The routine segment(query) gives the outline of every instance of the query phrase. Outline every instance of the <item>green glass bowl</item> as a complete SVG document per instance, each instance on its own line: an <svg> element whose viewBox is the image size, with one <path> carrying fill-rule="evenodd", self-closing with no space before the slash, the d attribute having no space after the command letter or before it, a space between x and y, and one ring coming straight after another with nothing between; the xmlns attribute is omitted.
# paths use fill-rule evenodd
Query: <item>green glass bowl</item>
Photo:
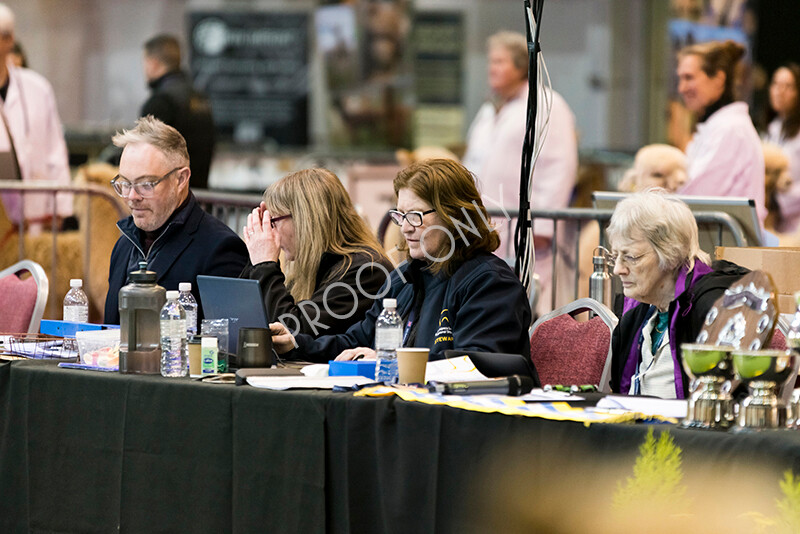
<svg viewBox="0 0 800 534"><path fill-rule="evenodd" d="M701 376L714 376L728 380L733 379L733 367L731 355L732 348L711 345L697 344L687 344L681 344L682 362L684 369L689 376L693 378L697 378Z"/></svg>
<svg viewBox="0 0 800 534"><path fill-rule="evenodd" d="M733 352L733 360L734 368L737 377L744 381L765 381L781 383L788 379L793 370L796 355L791 351L769 349L765 350L745 351L738 350Z"/></svg>

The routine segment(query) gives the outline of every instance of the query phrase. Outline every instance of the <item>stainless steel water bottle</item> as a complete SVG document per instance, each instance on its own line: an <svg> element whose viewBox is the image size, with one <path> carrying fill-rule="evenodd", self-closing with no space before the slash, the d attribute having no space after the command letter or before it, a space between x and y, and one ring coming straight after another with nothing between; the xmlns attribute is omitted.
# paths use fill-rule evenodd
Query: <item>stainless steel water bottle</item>
<svg viewBox="0 0 800 534"><path fill-rule="evenodd" d="M590 277L589 286L589 297L598 301L605 305L612 310L612 300L611 275L609 272L609 263L607 257L609 251L601 246L594 248L593 257L593 272Z"/></svg>

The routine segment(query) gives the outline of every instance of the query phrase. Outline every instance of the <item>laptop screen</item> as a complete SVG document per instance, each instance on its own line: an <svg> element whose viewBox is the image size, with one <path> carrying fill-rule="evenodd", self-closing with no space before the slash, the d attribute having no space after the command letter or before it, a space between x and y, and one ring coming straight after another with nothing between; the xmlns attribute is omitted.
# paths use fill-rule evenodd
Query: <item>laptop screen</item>
<svg viewBox="0 0 800 534"><path fill-rule="evenodd" d="M268 328L269 321L259 284L257 280L203 275L197 275L197 285L200 295L205 319L229 319L229 352L235 352L238 345L238 330L243 327Z"/></svg>

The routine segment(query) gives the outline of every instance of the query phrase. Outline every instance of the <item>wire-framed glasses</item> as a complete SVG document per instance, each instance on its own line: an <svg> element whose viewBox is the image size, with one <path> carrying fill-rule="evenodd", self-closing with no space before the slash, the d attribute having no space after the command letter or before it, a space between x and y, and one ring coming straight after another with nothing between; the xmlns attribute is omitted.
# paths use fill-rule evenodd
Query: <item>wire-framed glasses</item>
<svg viewBox="0 0 800 534"><path fill-rule="evenodd" d="M155 188L158 184L169 177L174 172L183 168L182 166L173 169L156 180L148 180L136 182L131 182L120 175L111 180L111 184L116 192L121 197L126 198L130 195L131 190L135 190L138 195L144 198L148 198L153 196Z"/></svg>

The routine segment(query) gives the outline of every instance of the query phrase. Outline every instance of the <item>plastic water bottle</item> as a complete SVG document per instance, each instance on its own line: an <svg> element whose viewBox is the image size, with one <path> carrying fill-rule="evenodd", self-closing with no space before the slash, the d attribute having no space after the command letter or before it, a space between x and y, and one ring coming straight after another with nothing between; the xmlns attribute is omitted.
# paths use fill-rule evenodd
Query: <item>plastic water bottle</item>
<svg viewBox="0 0 800 534"><path fill-rule="evenodd" d="M396 299L386 298L383 302L383 310L376 320L375 335L375 347L377 355L375 378L376 382L396 382L398 377L397 356L397 348L401 346L403 330L401 318L396 311Z"/></svg>
<svg viewBox="0 0 800 534"><path fill-rule="evenodd" d="M191 291L192 285L188 282L181 282L179 286L180 295L178 301L183 307L186 313L187 337L190 337L197 334L197 315L198 305Z"/></svg>
<svg viewBox="0 0 800 534"><path fill-rule="evenodd" d="M188 375L188 364L186 318L186 313L178 301L179 291L166 291L167 302L161 310L160 319L161 343L161 375L165 377L183 377Z"/></svg>
<svg viewBox="0 0 800 534"><path fill-rule="evenodd" d="M88 321L88 297L82 289L82 279L70 279L70 286L71 288L65 296L63 304L63 321L87 323Z"/></svg>

